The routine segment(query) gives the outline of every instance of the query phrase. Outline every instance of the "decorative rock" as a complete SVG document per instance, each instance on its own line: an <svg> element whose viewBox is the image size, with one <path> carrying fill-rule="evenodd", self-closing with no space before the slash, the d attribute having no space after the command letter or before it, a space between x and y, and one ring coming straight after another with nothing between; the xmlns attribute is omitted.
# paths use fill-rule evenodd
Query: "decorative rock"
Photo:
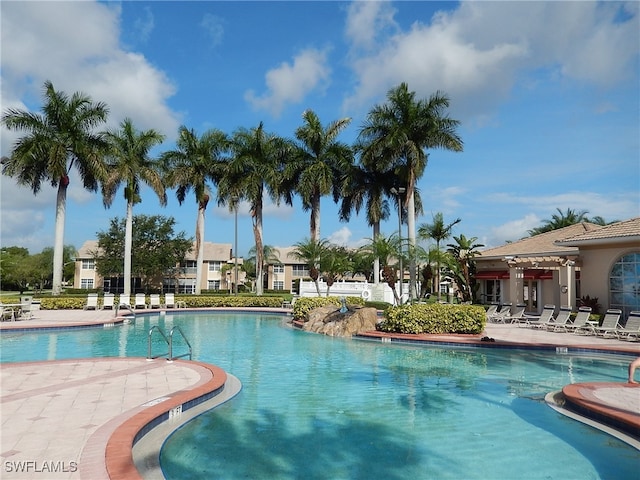
<svg viewBox="0 0 640 480"><path fill-rule="evenodd" d="M344 313L334 306L326 306L314 309L309 314L309 320L304 323L303 329L311 332L320 333L330 336L334 336L349 337L360 332L375 330L378 320L377 309L368 307L359 307L349 306Z"/></svg>

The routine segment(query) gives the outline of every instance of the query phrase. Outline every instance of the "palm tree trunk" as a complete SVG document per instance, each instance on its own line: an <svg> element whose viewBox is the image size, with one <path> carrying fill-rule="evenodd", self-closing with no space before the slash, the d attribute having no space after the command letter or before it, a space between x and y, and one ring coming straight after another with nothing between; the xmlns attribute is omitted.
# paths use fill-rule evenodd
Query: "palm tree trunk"
<svg viewBox="0 0 640 480"><path fill-rule="evenodd" d="M319 193L314 193L312 201L310 224L310 237L312 241L318 242L320 238L320 197Z"/></svg>
<svg viewBox="0 0 640 480"><path fill-rule="evenodd" d="M132 228L133 206L133 202L129 201L127 203L127 210L125 228L125 240L124 263L124 289L123 293L126 295L131 295L131 280L132 258Z"/></svg>
<svg viewBox="0 0 640 480"><path fill-rule="evenodd" d="M58 186L56 206L55 229L53 265L52 295L60 295L62 290L63 266L64 242L64 231L66 212L66 194L68 186L68 181L64 181L66 177L59 182Z"/></svg>
<svg viewBox="0 0 640 480"><path fill-rule="evenodd" d="M373 268L374 272L373 279L374 285L378 285L380 280L380 260L377 256L374 260ZM373 239L375 240L380 233L380 222L378 221L373 224Z"/></svg>
<svg viewBox="0 0 640 480"><path fill-rule="evenodd" d="M256 295L263 295L263 278L264 256L264 249L262 237L262 205L256 205L253 209L253 226L256 250Z"/></svg>
<svg viewBox="0 0 640 480"><path fill-rule="evenodd" d="M204 246L204 233L205 211L205 207L199 206L196 225L196 248L197 252L196 275L196 279L195 294L197 295L201 294L203 268Z"/></svg>
<svg viewBox="0 0 640 480"><path fill-rule="evenodd" d="M413 300L416 289L416 267L415 256L416 238L415 215L415 208L414 189L410 188L410 193L407 199L407 218L410 259L409 266L410 280L409 297L410 301Z"/></svg>

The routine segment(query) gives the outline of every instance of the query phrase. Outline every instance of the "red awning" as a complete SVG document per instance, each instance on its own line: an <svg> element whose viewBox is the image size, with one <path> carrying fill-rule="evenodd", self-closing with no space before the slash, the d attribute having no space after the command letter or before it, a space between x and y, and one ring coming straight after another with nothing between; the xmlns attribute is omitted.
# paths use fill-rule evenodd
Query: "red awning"
<svg viewBox="0 0 640 480"><path fill-rule="evenodd" d="M504 271L488 270L486 271L480 271L475 273L475 278L481 280L506 280L510 278L509 271ZM528 280L532 280L536 279L545 280L553 278L553 273L551 270L533 269L526 269L524 272L524 279Z"/></svg>
<svg viewBox="0 0 640 480"><path fill-rule="evenodd" d="M485 271L479 271L475 273L475 278L483 280L492 280L509 279L509 271L503 271L487 270Z"/></svg>

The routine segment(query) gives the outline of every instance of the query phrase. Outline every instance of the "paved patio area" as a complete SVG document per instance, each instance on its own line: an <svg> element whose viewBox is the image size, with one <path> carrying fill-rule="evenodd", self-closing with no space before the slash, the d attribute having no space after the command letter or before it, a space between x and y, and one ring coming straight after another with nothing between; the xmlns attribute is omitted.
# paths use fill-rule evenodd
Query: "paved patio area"
<svg viewBox="0 0 640 480"><path fill-rule="evenodd" d="M179 410L200 402L215 402L215 398L229 398L240 388L238 382L227 382L229 376L217 367L198 362L157 360L151 361L139 358L97 358L89 359L0 365L0 406L1 434L0 439L1 477L9 479L141 478L133 460L132 447L137 434L149 424L179 414ZM432 342L478 343L486 347L526 346L582 348L607 352L625 352L631 359L640 355L640 344L616 340L541 331L507 324L489 324L482 335L468 336L449 335L397 336ZM593 405L606 415L621 411L626 421L640 429L640 385L620 384L581 384L568 393ZM41 329L109 325L121 323L125 318L109 310L86 311L42 310L31 320L0 323L0 333L17 329ZM484 335L495 339L490 344L481 340ZM370 336L378 339L385 334L372 332ZM291 310L273 309L285 313Z"/></svg>

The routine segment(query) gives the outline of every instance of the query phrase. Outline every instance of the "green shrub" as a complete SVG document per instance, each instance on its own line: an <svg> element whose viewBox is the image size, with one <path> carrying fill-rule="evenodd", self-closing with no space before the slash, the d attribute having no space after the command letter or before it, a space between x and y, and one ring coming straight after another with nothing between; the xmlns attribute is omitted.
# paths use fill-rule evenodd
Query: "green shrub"
<svg viewBox="0 0 640 480"><path fill-rule="evenodd" d="M328 297L304 297L296 299L296 300L293 306L293 315L294 319L301 320L305 322L308 321L308 316L311 311L317 308L329 305L341 306L341 297L333 296ZM364 306L365 304L364 300L360 297L346 297L346 301L348 305Z"/></svg>
<svg viewBox="0 0 640 480"><path fill-rule="evenodd" d="M484 330L486 319L485 309L481 306L473 305L453 305L437 304L423 304L405 305L387 309L384 314L384 320L378 325L377 329L384 332L397 333L419 334L423 333L440 334L452 333L459 334L478 334Z"/></svg>

